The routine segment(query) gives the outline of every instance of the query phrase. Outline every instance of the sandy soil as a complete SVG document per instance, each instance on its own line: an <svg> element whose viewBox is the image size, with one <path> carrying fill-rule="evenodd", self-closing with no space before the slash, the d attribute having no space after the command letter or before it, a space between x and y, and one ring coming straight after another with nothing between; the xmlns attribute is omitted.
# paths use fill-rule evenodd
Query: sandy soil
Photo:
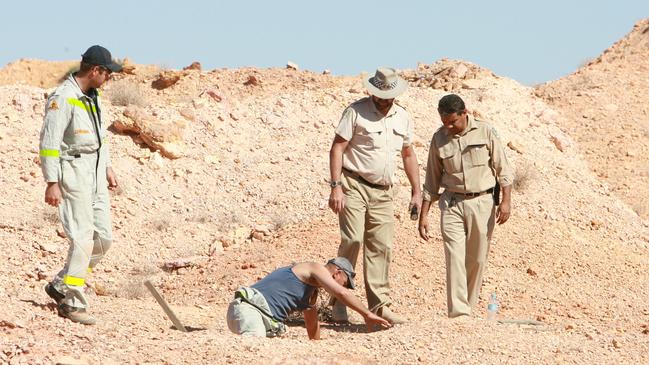
<svg viewBox="0 0 649 365"><path fill-rule="evenodd" d="M0 181L5 189L0 204L0 274L5 278L0 287L0 363L21 364L79 363L98 364L246 363L252 360L275 364L470 363L649 363L649 223L646 216L647 177L645 151L649 137L646 132L647 62L638 67L639 52L646 51L647 22L640 22L628 36L574 75L533 89L461 61L443 60L403 73L419 79L399 101L415 119L416 149L423 176L430 137L440 124L434 106L447 89L461 93L473 113L495 124L517 171L512 219L496 229L477 318L461 322L446 319L444 259L439 235L429 242L420 241L406 211L410 189L402 168L399 172L394 263L391 270L394 308L411 322L385 331L368 334L355 314L353 326L338 327L324 321L322 341L309 341L297 318L284 339L243 338L230 334L223 318L233 290L293 261L323 261L335 254L339 238L336 218L326 207L329 148L335 124L345 106L364 95L360 78L336 77L289 69L179 70L180 80L162 91L151 87L161 70L141 65L130 75L118 75L103 90L110 122L124 121L124 110L136 104L159 121L183 125L184 156L170 161L146 146L137 135L110 133L113 163L123 189L112 196L115 244L91 278L91 310L100 322L95 326L79 326L59 317L42 287L62 265L69 244L56 234L60 227L55 210L43 204L44 185L38 163L38 139L46 93L38 76L13 73L28 67L18 62L0 71L13 81L0 83ZM191 332L177 332L141 283L147 277L155 283ZM500 319L541 321L542 325L506 324L484 320L487 294L497 292L501 305ZM172 271L162 270L165 263L184 258L192 265ZM614 147L601 149L601 135L613 138ZM596 87L584 87L584 79L595 80ZM135 96L123 105L124 90ZM439 221L438 210L433 208L431 222ZM617 124L631 129L610 127L612 115ZM362 284L356 294L363 296Z"/></svg>

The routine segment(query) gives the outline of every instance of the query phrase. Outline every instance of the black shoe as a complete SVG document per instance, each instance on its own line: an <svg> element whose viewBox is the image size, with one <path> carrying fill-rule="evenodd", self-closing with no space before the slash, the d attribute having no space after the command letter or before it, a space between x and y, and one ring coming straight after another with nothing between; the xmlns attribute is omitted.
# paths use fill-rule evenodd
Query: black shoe
<svg viewBox="0 0 649 365"><path fill-rule="evenodd" d="M51 282L49 282L49 283L45 285L44 289L50 298L52 298L58 305L65 297L66 296L55 289Z"/></svg>

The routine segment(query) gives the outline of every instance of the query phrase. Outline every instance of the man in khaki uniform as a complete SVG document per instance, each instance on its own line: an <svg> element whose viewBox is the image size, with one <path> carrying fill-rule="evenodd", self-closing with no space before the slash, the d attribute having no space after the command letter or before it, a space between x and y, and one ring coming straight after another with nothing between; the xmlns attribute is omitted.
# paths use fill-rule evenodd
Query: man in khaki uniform
<svg viewBox="0 0 649 365"><path fill-rule="evenodd" d="M393 186L396 182L394 174L397 167L396 156L401 153L405 171L412 188L410 207L419 210L421 202L417 159L412 145L412 123L407 112L393 100L407 89L407 82L398 76L392 68L379 68L373 76L363 81L371 96L354 102L342 114L330 152L330 179L331 190L329 206L339 217L341 240L337 256L346 257L354 266L361 246L363 247L364 269L364 280L369 309L393 324L404 323L404 320L388 309L390 304L388 276L394 230ZM335 301L333 311L335 321L347 321L346 307L341 303Z"/></svg>
<svg viewBox="0 0 649 365"><path fill-rule="evenodd" d="M428 213L431 202L439 200L439 207L441 211L441 230L444 242L447 278L447 296L448 316L452 318L470 315L478 299L495 219L501 225L509 219L511 200L511 188L513 181L513 173L495 129L488 124L474 119L468 115L464 102L459 96L452 94L443 97L439 102L438 110L443 124L433 135L430 147L423 194L423 202L419 223L419 234L425 240L429 240ZM498 197L496 182L502 189L502 199L496 212L494 196ZM444 188L443 194L439 194L440 187Z"/></svg>

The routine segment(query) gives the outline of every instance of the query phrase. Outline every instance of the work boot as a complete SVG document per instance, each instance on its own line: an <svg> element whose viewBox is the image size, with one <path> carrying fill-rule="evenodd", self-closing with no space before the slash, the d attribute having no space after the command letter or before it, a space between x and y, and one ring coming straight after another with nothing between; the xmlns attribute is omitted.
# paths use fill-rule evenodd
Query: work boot
<svg viewBox="0 0 649 365"><path fill-rule="evenodd" d="M63 303L58 305L58 314L62 317L70 319L73 322L82 324L87 325L94 325L96 322L96 320L86 312L85 308L75 308Z"/></svg>
<svg viewBox="0 0 649 365"><path fill-rule="evenodd" d="M398 324L402 324L407 322L408 321L404 318L399 316L395 313L390 310L387 306L384 306L379 308L376 312L377 315L383 318L389 322L394 325Z"/></svg>
<svg viewBox="0 0 649 365"><path fill-rule="evenodd" d="M339 301L336 301L332 307L332 318L334 322L339 323L348 323L349 321L348 315L347 312L347 308L344 304Z"/></svg>
<svg viewBox="0 0 649 365"><path fill-rule="evenodd" d="M51 282L48 282L44 287L45 292L47 293L49 297L53 299L57 304L58 305L64 299L65 295L57 290L56 289L52 284Z"/></svg>

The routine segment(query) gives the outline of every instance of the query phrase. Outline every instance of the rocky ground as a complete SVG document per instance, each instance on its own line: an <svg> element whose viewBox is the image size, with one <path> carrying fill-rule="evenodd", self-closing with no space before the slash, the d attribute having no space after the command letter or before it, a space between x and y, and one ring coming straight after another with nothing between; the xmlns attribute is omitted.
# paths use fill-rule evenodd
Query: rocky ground
<svg viewBox="0 0 649 365"><path fill-rule="evenodd" d="M440 124L436 111L437 100L449 91L459 92L474 114L494 123L517 170L512 219L496 229L477 318L461 322L446 319L443 251L439 234L429 243L419 239L406 211L410 191L404 172L399 171L394 264L392 270L394 308L411 322L385 331L367 334L358 316L351 317L358 325L338 327L325 322L321 341L308 341L304 327L294 320L286 339L243 338L230 334L223 318L233 290L295 260L323 261L335 254L339 238L336 218L327 208L328 151L336 123L345 105L365 95L359 77L333 77L294 69L222 69L203 71L197 65L178 71L134 64L104 87L104 98L112 126L109 141L121 189L112 196L115 244L91 278L92 312L100 322L95 326L76 325L59 317L41 287L62 266L67 247L54 209L43 203L44 186L38 164L38 138L46 95L61 76L60 65L39 66L38 76L10 71L28 69L35 61L21 61L0 70L0 179L5 191L0 208L0 275L6 278L0 286L0 363L21 364L78 363L82 364L243 363L253 360L274 364L471 363L649 363L649 222L646 215L647 167L643 152L648 142L646 63L640 56L647 44L646 22L639 23L629 35L592 63L563 79L533 89L464 61L442 60L402 72L412 86L399 101L415 119L415 147L423 175L430 137ZM141 283L151 278L191 332L177 332ZM539 320L539 325L485 321L486 293L497 292L501 303L501 320ZM604 149L596 141L611 133L612 148ZM586 78L596 83L596 88L583 86ZM438 221L438 211L433 208L431 222Z"/></svg>

